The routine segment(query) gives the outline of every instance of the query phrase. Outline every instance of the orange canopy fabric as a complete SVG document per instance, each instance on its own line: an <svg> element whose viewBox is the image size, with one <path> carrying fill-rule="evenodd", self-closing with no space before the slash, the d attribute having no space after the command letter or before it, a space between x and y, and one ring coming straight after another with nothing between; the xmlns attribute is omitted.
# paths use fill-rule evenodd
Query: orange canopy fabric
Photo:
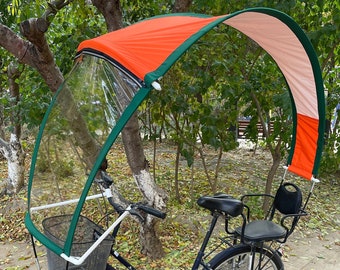
<svg viewBox="0 0 340 270"><path fill-rule="evenodd" d="M287 161L289 170L305 178L310 179L317 174L322 151L325 120L325 109L323 83L318 60L312 45L303 31L292 18L276 10L265 8L254 8L240 11L232 14L213 17L200 14L174 14L155 17L142 21L130 26L81 43L78 48L78 53L92 53L99 54L110 59L122 69L144 83L146 87L152 87L151 83L162 77L186 50L200 38L217 25L221 23L229 25L243 33L258 43L276 62L287 82L291 95L292 106L294 111L294 128L290 155Z"/></svg>
<svg viewBox="0 0 340 270"><path fill-rule="evenodd" d="M92 48L108 55L118 62L131 72L136 75L139 79L144 80L145 75L159 68L175 50L195 33L199 31L208 24L215 21L217 17L211 17L205 18L189 16L166 16L140 22L130 26L81 43L77 50Z"/></svg>

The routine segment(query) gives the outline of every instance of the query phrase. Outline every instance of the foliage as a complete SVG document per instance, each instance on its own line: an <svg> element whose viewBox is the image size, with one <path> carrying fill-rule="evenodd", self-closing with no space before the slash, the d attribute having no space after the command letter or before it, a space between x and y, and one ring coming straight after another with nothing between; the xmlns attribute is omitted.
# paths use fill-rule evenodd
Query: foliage
<svg viewBox="0 0 340 270"><path fill-rule="evenodd" d="M321 162L321 175L322 177L328 174L338 172L340 168L340 137L338 133L339 127L338 127L336 132L331 133L328 138L327 143L324 150Z"/></svg>
<svg viewBox="0 0 340 270"><path fill-rule="evenodd" d="M85 1L75 1L72 4L67 6L58 13L48 31L46 35L53 53L57 56L55 59L56 63L64 74L67 74L73 65L72 59L75 54L78 44L83 40L102 34L105 28L103 19L96 11L94 7L85 3ZM6 91L3 91L0 99L1 103L4 108L5 118L9 116L6 112L10 110L20 110L22 124L26 124L29 129L39 125L51 99L51 92L42 80L37 72L28 67L22 67L23 72L19 80L21 99L17 107L8 108L8 97ZM47 5L47 1L26 1L14 0L10 1L1 2L3 16L1 16L1 22L13 28L14 31L18 31L18 26L20 22L29 18L40 17ZM7 52L1 49L0 51L2 72L1 73L1 89L7 89L7 79L6 70L7 66L13 59ZM4 123L9 123L5 119Z"/></svg>
<svg viewBox="0 0 340 270"><path fill-rule="evenodd" d="M178 145L181 155L186 159L189 167L194 163L196 152L203 158L204 147L208 145L217 150L227 151L236 147L235 128L238 118L244 116L251 117L251 123L247 131L247 137L256 142L258 141L258 131L256 126L262 116L267 123L274 122L273 131L267 139L265 143L275 145L279 136L284 143L289 143L291 128L291 110L285 82L277 67L270 57L253 42L238 32L225 26L221 25L209 33L194 45L170 71L162 80L164 90L160 93L152 93L148 104L144 108L151 106L150 112L145 114L151 117L150 122L154 123L154 127L149 132L164 130L167 137L172 139ZM215 176L213 181L207 173L206 178L211 185L213 192L218 177L219 163L217 161ZM254 106L254 96L261 105L260 109ZM154 138L164 135L158 133L148 135Z"/></svg>
<svg viewBox="0 0 340 270"><path fill-rule="evenodd" d="M258 1L245 0L241 1L235 0L227 1L221 0L209 1L199 0L194 1L194 2L192 6L192 10L197 13L209 14L216 15L227 14L231 13L235 11L244 9L248 7L252 7L258 5L262 5L259 3L257 4Z"/></svg>
<svg viewBox="0 0 340 270"><path fill-rule="evenodd" d="M189 51L183 57L170 71L164 78L162 82L164 89L161 93L152 93L145 108L149 110L151 117L151 122L155 124L153 130L166 130L166 136L175 142L181 155L186 159L189 167L193 165L197 151L201 159L204 160L204 148L209 145L219 152L228 150L236 147L235 134L234 130L227 128L232 126L236 123L237 113L236 106L230 106L230 104L236 104L238 88L234 89L230 84L225 83L225 68L228 64L228 58L225 56L229 53L224 44L225 35L220 34L226 32L226 28L222 26L213 32L208 34ZM216 167L215 176L211 177L206 172L206 176L213 190L215 189L218 170ZM152 139L164 134L151 135ZM208 50L211 46L216 46L216 50Z"/></svg>
<svg viewBox="0 0 340 270"><path fill-rule="evenodd" d="M126 26L130 25L138 21L151 17L162 14L169 13L171 12L171 6L173 1L166 0L164 1L135 1L121 0L120 2L122 7L124 24Z"/></svg>
<svg viewBox="0 0 340 270"><path fill-rule="evenodd" d="M53 21L53 26L49 28L48 34L50 39L49 44L53 44L51 48L55 55L57 55L56 59L56 63L64 74L68 73L73 65L72 59L75 55L76 49L80 42L86 39L92 38L105 33L105 23L102 17L93 6L85 3L85 1L75 1L61 10L60 10Z"/></svg>

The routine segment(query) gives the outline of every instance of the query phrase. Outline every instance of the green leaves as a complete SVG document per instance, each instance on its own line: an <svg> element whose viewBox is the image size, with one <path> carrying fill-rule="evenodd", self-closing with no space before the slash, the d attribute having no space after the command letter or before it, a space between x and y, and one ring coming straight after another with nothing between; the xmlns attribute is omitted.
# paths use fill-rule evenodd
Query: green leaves
<svg viewBox="0 0 340 270"><path fill-rule="evenodd" d="M12 3L7 6L7 9L8 13L12 15L13 16L19 15L19 17L21 12L19 8L20 4L21 1L19 0L12 0Z"/></svg>

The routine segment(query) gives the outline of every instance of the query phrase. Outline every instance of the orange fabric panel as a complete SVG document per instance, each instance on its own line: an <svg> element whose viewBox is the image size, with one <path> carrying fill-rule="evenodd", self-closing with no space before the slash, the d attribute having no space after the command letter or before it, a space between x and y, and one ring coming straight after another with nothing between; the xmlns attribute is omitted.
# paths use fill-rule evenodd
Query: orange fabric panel
<svg viewBox="0 0 340 270"><path fill-rule="evenodd" d="M306 169L302 169L293 165L290 165L288 168L289 171L308 180L311 180L312 178L312 173L311 173L307 171L304 170Z"/></svg>
<svg viewBox="0 0 340 270"><path fill-rule="evenodd" d="M208 24L221 17L202 17L180 16L165 16L167 17L153 18L152 21L146 20L130 26L98 37L90 40L83 41L78 47L78 51L87 48L94 49L110 56L121 64L143 81L146 74L155 70L165 61L173 51L194 34Z"/></svg>
<svg viewBox="0 0 340 270"><path fill-rule="evenodd" d="M310 180L311 180L315 157L316 155L318 136L318 129L319 123L318 119L315 119L301 114L297 114L296 142L295 147L294 153L291 164L289 164L288 170Z"/></svg>

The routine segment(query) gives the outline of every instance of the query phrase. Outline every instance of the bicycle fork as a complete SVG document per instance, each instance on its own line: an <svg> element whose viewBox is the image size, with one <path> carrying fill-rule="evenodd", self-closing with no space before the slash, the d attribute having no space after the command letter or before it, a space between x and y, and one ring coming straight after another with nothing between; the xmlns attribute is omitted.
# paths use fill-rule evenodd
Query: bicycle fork
<svg viewBox="0 0 340 270"><path fill-rule="evenodd" d="M203 262L204 253L214 229L217 222L218 218L220 215L218 212L214 212L212 213L213 217L210 226L206 234L200 249L198 253L192 268L192 270L197 270L200 265L201 265L207 270L211 269L208 265Z"/></svg>

